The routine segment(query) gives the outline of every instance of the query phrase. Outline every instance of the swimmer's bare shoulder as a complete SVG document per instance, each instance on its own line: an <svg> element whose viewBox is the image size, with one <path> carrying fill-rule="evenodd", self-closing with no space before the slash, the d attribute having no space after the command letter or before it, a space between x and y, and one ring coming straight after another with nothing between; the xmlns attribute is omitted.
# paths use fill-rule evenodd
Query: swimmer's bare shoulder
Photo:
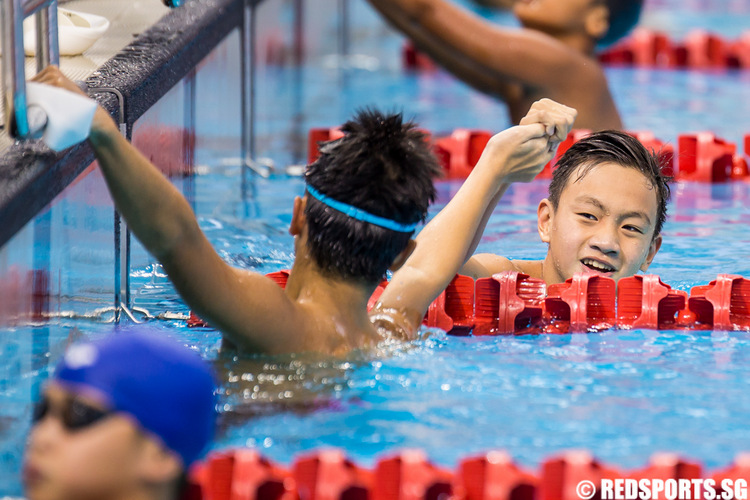
<svg viewBox="0 0 750 500"><path fill-rule="evenodd" d="M494 254L484 253L486 254L477 254L471 257L461 270L460 274L472 277L474 279L489 277L495 274L506 271L514 271L523 273L529 275L530 277L542 279L542 260L513 260Z"/></svg>

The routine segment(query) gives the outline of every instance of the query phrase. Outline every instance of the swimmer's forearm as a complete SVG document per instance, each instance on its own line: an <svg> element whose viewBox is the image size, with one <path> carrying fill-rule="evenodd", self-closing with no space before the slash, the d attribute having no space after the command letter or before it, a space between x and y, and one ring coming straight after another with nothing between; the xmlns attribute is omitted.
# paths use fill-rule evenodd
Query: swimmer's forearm
<svg viewBox="0 0 750 500"><path fill-rule="evenodd" d="M411 320L417 324L431 302L448 284L463 264L476 237L484 216L498 191L501 177L496 170L489 167L486 156L475 169L446 207L437 214L418 235L416 248L403 267L394 274L391 282L381 297L380 305L408 311ZM496 156L495 161L503 161Z"/></svg>
<svg viewBox="0 0 750 500"><path fill-rule="evenodd" d="M447 0L368 0L392 24L413 40L419 48L463 81L484 91L499 93L510 83L530 84L546 90L552 82L560 82L565 75L572 72L571 67L574 63L570 51L561 47L554 39L533 30L510 29L492 24L470 11Z"/></svg>
<svg viewBox="0 0 750 500"><path fill-rule="evenodd" d="M475 232L474 237L464 258L463 265L470 259L475 252L478 245L482 237L489 219L500 200L510 186L508 183L502 183L499 188L496 194L488 205L482 218Z"/></svg>
<svg viewBox="0 0 750 500"><path fill-rule="evenodd" d="M417 238L417 248L414 253L426 262L420 265L427 269L459 269L472 254L478 243L494 207L510 185L500 181L496 171L483 164L489 161L481 158L480 162L449 203L420 233ZM423 243L422 248L424 255L420 255L419 243ZM440 252L434 252L435 248L440 248Z"/></svg>
<svg viewBox="0 0 750 500"><path fill-rule="evenodd" d="M370 0L371 4L395 27L409 37L420 50L425 52L438 63L464 82L484 92L497 93L499 75L488 71L487 65L482 64L470 57L446 35L446 27L442 25L448 20L453 21L457 18L472 17L470 13L447 2L440 2L438 11L433 0ZM474 18L472 24L482 22ZM476 29L468 32L476 33Z"/></svg>
<svg viewBox="0 0 750 500"><path fill-rule="evenodd" d="M160 260L166 257L191 234L201 233L191 207L181 194L144 156L121 135L114 124L93 128L89 140L93 148L116 207L127 222L128 226L150 253Z"/></svg>

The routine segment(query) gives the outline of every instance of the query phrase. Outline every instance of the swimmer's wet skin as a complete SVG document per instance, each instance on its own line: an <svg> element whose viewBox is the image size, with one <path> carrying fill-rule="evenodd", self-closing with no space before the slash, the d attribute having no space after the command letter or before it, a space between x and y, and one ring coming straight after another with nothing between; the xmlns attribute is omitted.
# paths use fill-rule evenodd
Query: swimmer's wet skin
<svg viewBox="0 0 750 500"><path fill-rule="evenodd" d="M413 40L418 49L422 50L458 78L479 90L498 97L507 103L513 123L518 123L535 100L548 97L578 109L577 127L594 130L622 129L622 121L609 89L606 76L595 55L597 45L609 45L625 35L638 22L643 0L520 0L514 3L513 12L524 28L514 29L495 25L454 4L449 0L368 0L392 24Z"/></svg>
<svg viewBox="0 0 750 500"><path fill-rule="evenodd" d="M517 261L490 254L475 255L461 271L475 278L488 276L506 270L517 270L545 280L548 284L561 283L580 272L608 277L617 280L647 270L659 249L662 241L661 231L666 218L666 208L670 193L667 177L663 176L656 156L630 135L613 131L604 131L590 136L578 142L560 158L549 187L549 196L541 201L538 208L538 227L540 239L549 246L546 259L538 261Z"/></svg>
<svg viewBox="0 0 750 500"><path fill-rule="evenodd" d="M423 220L436 193L432 181L440 170L423 134L411 123L404 123L401 116L364 110L342 127L345 137L322 145L320 158L308 167L305 177L309 192L294 200L290 232L295 238L295 259L284 291L266 276L232 267L222 260L200 229L188 202L166 178L120 134L116 124L101 107L96 111L89 138L118 211L147 250L159 260L183 299L197 314L222 331L223 337L242 351L269 353L312 351L341 354L357 349L373 348L391 338L414 339L425 311L474 251L490 213L511 182L530 182L551 158L557 145L566 137L575 119L576 111L547 99L535 103L518 126L497 134L490 141L475 168L452 201L412 241L413 225ZM80 93L79 89L56 68L50 66L34 79ZM389 268L395 274L370 315L367 309L369 298Z"/></svg>

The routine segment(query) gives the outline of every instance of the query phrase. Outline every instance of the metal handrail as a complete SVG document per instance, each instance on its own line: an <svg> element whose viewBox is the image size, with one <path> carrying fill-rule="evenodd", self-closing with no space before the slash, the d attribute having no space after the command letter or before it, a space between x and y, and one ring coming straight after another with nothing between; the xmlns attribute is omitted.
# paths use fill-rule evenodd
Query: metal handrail
<svg viewBox="0 0 750 500"><path fill-rule="evenodd" d="M26 95L25 54L23 36L23 23L26 17L36 15L36 58L38 71L51 64L59 64L59 52L57 10L57 0L2 0L0 15L2 19L2 51L3 55L2 76L2 86L5 105L5 129L13 136L24 139L39 136L46 123L46 116L40 115L29 116Z"/></svg>
<svg viewBox="0 0 750 500"><path fill-rule="evenodd" d="M51 3L50 0L26 0L22 2L24 18L29 16L48 6Z"/></svg>

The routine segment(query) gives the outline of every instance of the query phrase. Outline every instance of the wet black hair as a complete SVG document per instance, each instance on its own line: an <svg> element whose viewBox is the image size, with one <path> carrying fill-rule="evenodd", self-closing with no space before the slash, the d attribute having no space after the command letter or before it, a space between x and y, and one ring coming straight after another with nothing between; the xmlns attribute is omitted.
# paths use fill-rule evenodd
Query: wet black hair
<svg viewBox="0 0 750 500"><path fill-rule="evenodd" d="M436 198L433 180L441 171L424 134L411 122L404 122L401 113L384 114L374 109L363 109L342 127L344 137L320 145L321 156L307 167L305 178L308 185L332 199L402 224L416 223L425 220L429 204ZM308 194L305 214L308 226L308 247L314 261L323 272L335 277L362 280L369 284L379 282L397 257L405 248L414 232L399 232L355 219L330 207Z"/></svg>
<svg viewBox="0 0 750 500"><path fill-rule="evenodd" d="M627 133L610 130L595 133L576 142L558 159L549 188L549 200L556 211L562 193L568 184L572 175L579 168L576 180L580 180L593 168L603 163L613 163L638 170L648 179L655 191L657 199L657 218L653 238L660 234L667 217L667 203L671 195L669 184L671 178L663 174L659 158L656 152L648 150L640 141Z"/></svg>
<svg viewBox="0 0 750 500"><path fill-rule="evenodd" d="M605 0L605 3L609 10L609 28L607 32L598 42L599 47L605 47L613 44L625 36L638 22L643 5L643 0Z"/></svg>

